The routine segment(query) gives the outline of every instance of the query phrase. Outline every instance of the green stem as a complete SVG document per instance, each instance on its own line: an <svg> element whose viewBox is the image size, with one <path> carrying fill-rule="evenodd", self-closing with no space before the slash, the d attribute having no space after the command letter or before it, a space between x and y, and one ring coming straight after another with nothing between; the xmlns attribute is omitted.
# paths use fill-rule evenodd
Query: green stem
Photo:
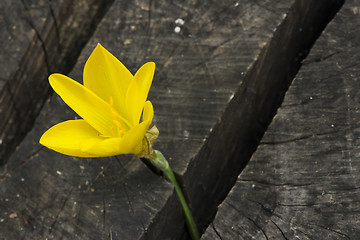
<svg viewBox="0 0 360 240"><path fill-rule="evenodd" d="M151 163L162 171L164 175L174 186L179 200L182 207L186 223L192 240L197 240L200 238L199 235L196 225L191 212L180 187L173 172L170 167L167 161L161 152L157 150L154 150L154 154L146 157L151 161Z"/></svg>

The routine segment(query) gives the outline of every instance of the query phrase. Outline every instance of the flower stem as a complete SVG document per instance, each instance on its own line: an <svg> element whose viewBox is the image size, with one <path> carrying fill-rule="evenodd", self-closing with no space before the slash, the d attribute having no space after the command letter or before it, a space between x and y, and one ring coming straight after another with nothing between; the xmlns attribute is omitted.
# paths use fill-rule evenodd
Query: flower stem
<svg viewBox="0 0 360 240"><path fill-rule="evenodd" d="M163 172L169 181L173 183L176 192L184 213L187 226L192 239L195 240L199 239L199 234L191 212L188 206L181 189L170 167L164 171Z"/></svg>
<svg viewBox="0 0 360 240"><path fill-rule="evenodd" d="M152 164L161 170L166 178L173 184L184 213L185 221L190 234L192 240L197 240L200 238L199 235L196 225L191 212L186 201L182 191L179 184L178 183L174 174L169 165L167 161L161 152L157 150L154 150L154 155L150 156L145 157L150 160Z"/></svg>

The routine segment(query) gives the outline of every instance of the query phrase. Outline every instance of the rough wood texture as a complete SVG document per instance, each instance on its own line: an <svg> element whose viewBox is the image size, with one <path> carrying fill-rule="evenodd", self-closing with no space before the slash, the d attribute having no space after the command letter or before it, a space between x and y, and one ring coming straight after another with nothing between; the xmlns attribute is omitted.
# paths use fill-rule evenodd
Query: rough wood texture
<svg viewBox="0 0 360 240"><path fill-rule="evenodd" d="M235 186L220 207L215 219L208 228L202 239L358 239L360 235L359 214L360 207L359 174L360 163L359 158L359 135L360 103L359 99L360 79L360 35L359 0L346 1L341 10L322 34L312 49L304 64L289 90L282 105L266 133L253 157L240 175Z"/></svg>
<svg viewBox="0 0 360 240"><path fill-rule="evenodd" d="M22 1L2 0L0 4L0 23L1 41L0 64L3 71L0 81L0 166L5 164L9 156L16 148L33 125L36 118L50 92L47 77L54 71L68 72L74 64L78 55L105 11L112 1L80 0L76 1L68 0L45 1L41 0L35 1Z"/></svg>
<svg viewBox="0 0 360 240"><path fill-rule="evenodd" d="M340 1L261 1L241 1L237 3L230 1L138 1L132 2L118 0L111 6L81 54L70 76L81 81L83 64L98 41L118 57L133 72L146 61L155 61L157 65L156 75L149 97L155 108L155 123L160 130L160 137L154 146L165 154L187 190L199 226L204 230L215 214L217 205L226 195L253 152L280 102L288 85L300 66L300 62L326 24L341 5ZM88 239L188 239L179 205L170 184L150 172L142 162L129 156L123 156L100 159L82 159L67 157L40 147L37 140L48 127L76 116L55 94L44 107L33 128L3 168L0 183L0 233L5 233L6 239L44 239L75 238ZM295 6L285 18L287 12L294 2ZM183 18L184 24L175 19ZM238 143L244 143L240 149Z"/></svg>
<svg viewBox="0 0 360 240"><path fill-rule="evenodd" d="M222 2L204 3L193 1L182 3L137 2L117 1L106 15L90 42L83 52L74 70L70 75L80 81L84 62L98 41L123 61L133 71L146 61L151 60L157 62L157 70L150 97L154 104L156 113L155 122L161 132L160 138L155 146L164 152L178 173L183 173L192 156L197 154L213 125L218 121L228 102L241 82L241 78L257 57L263 47L271 38L274 31L292 3L285 0L273 6L269 1L265 7L249 1L237 6L230 2ZM181 211L170 185L150 172L140 161L124 156L100 160L89 160L69 158L44 149L40 149L37 141L44 130L56 123L76 116L55 95L45 108L34 129L28 136L6 166L9 171L15 166L19 166L6 175L2 182L4 199L1 201L4 223L0 226L13 237L45 237L54 238L75 236L80 238L95 239L109 237L127 239L149 238L156 239L181 237L184 232L184 225ZM179 34L174 31L176 18L183 18L185 22ZM18 216L13 218L9 217L13 212ZM233 55L234 51L244 53Z"/></svg>

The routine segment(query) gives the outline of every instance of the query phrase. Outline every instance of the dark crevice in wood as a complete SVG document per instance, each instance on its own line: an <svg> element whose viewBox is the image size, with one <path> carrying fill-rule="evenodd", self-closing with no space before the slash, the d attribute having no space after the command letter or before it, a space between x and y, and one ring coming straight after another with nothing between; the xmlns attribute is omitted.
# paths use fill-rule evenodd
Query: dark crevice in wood
<svg viewBox="0 0 360 240"><path fill-rule="evenodd" d="M161 176L159 177L164 177L164 180L170 182L169 180L165 178L162 171L155 167L148 159L144 158L140 158L141 161L156 175ZM189 196L185 186L183 182L183 179L181 175L175 172L174 171L174 175L179 185L182 190L184 197L189 204ZM189 207L191 208L191 204Z"/></svg>
<svg viewBox="0 0 360 240"><path fill-rule="evenodd" d="M220 234L217 230L214 224L212 222L211 226L216 235L217 236L218 236L220 240L223 240L222 236Z"/></svg>
<svg viewBox="0 0 360 240"><path fill-rule="evenodd" d="M336 55L337 54L341 53L337 51L336 52L329 54L320 58L307 59L303 61L302 60L302 65L305 65L317 62L321 62L326 60Z"/></svg>
<svg viewBox="0 0 360 240"><path fill-rule="evenodd" d="M204 231L216 214L217 207L228 194L230 190L235 183L238 176L247 164L250 158L258 146L262 137L277 111L283 100L285 93L301 66L302 61L308 54L312 46L323 30L341 8L343 1L313 0L299 0L294 3L286 17L275 32L273 37L269 44L263 48L258 58L252 67L247 73L243 82L234 97L228 105L220 121L213 129L208 138L197 155L190 163L182 181L187 191L200 232ZM165 236L175 239L185 239L189 236L182 237L174 236L171 229L163 228L160 221L155 221L149 227L146 239L154 239L149 236ZM171 214L174 209L168 209L166 205L159 214ZM168 221L167 225L177 225L181 220L174 216L172 222ZM150 234L152 231L157 234Z"/></svg>
<svg viewBox="0 0 360 240"><path fill-rule="evenodd" d="M277 203L278 206L289 207L307 207L316 206L320 206L323 204L310 204L312 203L304 204L291 204Z"/></svg>
<svg viewBox="0 0 360 240"><path fill-rule="evenodd" d="M308 225L316 226L316 227L332 232L343 237L345 237L345 238L350 240L351 238L347 235L343 233L336 230L332 229L328 227L321 226L317 224L315 224L309 223Z"/></svg>
<svg viewBox="0 0 360 240"><path fill-rule="evenodd" d="M28 6L24 1L25 0L21 0L21 2L25 9L25 17L24 15L25 20L27 23L35 33L35 35L40 43L41 48L43 51L44 61L47 71L47 75L51 74L51 70L48 56L47 52L46 45L39 31L36 27L31 18L29 15L29 12L30 10ZM56 28L56 23L54 20L55 30ZM49 11L53 13L51 14L54 14L52 10Z"/></svg>
<svg viewBox="0 0 360 240"><path fill-rule="evenodd" d="M52 5L51 0L48 2L49 12L50 10L50 15L53 21L54 25L55 32L56 34L56 38L59 46L60 48L60 33L57 21L56 15L54 9Z"/></svg>
<svg viewBox="0 0 360 240"><path fill-rule="evenodd" d="M106 209L105 200L104 196L102 196L103 206L102 205L103 209L103 217L102 222L103 220L102 225L103 226L102 229L103 231L107 230L105 229L106 225L106 213L107 215Z"/></svg>
<svg viewBox="0 0 360 240"><path fill-rule="evenodd" d="M140 159L154 174L159 176L163 176L163 175L162 171L157 168L151 163L149 159L145 158L140 158Z"/></svg>
<svg viewBox="0 0 360 240"><path fill-rule="evenodd" d="M91 182L87 188L87 191L91 191L91 189L92 189L94 185L98 180L101 176L104 176L104 173L109 167L112 163L112 162L111 158L108 163L104 166L100 169L102 169L95 177Z"/></svg>
<svg viewBox="0 0 360 240"><path fill-rule="evenodd" d="M221 122L215 126L208 139L196 158L190 164L189 168L184 177L195 211L196 218L201 220L199 224L200 229L204 229L215 215L218 206L227 195L239 175L246 165L259 144L262 137L281 103L288 88L301 66L301 62L308 54L312 46L323 30L341 8L343 1L310 1L299 0L294 3L286 17L278 28L269 44L265 46L255 63L248 72L243 83L228 106L222 117ZM201 178L197 176L201 169L205 169L210 164L213 172L209 172ZM201 183L206 183L207 189L203 192L199 191ZM212 199L205 205L201 199L205 198ZM196 179L199 184L190 184L188 181Z"/></svg>
<svg viewBox="0 0 360 240"><path fill-rule="evenodd" d="M0 180L2 180L8 176L10 176L12 172L13 172L18 168L22 166L30 160L35 156L46 147L40 147L17 164L16 165L9 169L5 169L1 172L0 173Z"/></svg>
<svg viewBox="0 0 360 240"><path fill-rule="evenodd" d="M50 226L49 233L51 233L53 231L54 227L56 224L58 220L60 215L64 208L67 202L68 201L71 194L73 190L71 189L64 200L63 201L63 202L58 212L55 217L54 221L53 222Z"/></svg>
<svg viewBox="0 0 360 240"><path fill-rule="evenodd" d="M266 239L268 240L269 239L266 233L262 228L256 221L249 217L236 206L228 202L226 204L230 206L231 208L235 210L240 214L242 215L254 225L255 227L261 231L265 238Z"/></svg>
<svg viewBox="0 0 360 240"><path fill-rule="evenodd" d="M284 239L287 240L288 240L288 239L281 228L271 219L270 220L280 232Z"/></svg>
<svg viewBox="0 0 360 240"><path fill-rule="evenodd" d="M296 230L301 233L307 237L308 239L312 240L315 238L313 238L308 234L298 229Z"/></svg>
<svg viewBox="0 0 360 240"><path fill-rule="evenodd" d="M304 184L304 183L299 184L291 183L274 183L267 181L260 181L252 179L247 179L243 178L239 181L246 182L253 182L258 184L274 186L279 186L300 187L305 186L314 185L314 183L308 183Z"/></svg>
<svg viewBox="0 0 360 240"><path fill-rule="evenodd" d="M238 175L243 169L258 146L261 138L276 112L289 85L299 69L310 48L323 29L342 5L343 1L323 1L298 0L277 30L271 42L265 47L252 67L247 73L246 77L225 112L220 122L215 126L198 154L192 159L184 175L176 174L182 188L188 190L184 193L189 200L199 226L202 232L210 223L217 211L217 207L228 194ZM44 71L43 75L31 75L29 79L42 79L41 83L35 83L44 95L38 96L33 93L24 95L40 97L31 100L31 107L24 107L24 103L17 103L7 98L18 97L24 92L20 90L19 86L26 90L21 84L23 75L39 67L29 66L21 66L5 87L10 95L2 95L0 99L0 107L7 106L8 101L15 104L8 112L13 123L5 118L6 126L0 121L0 127L5 126L5 134L12 132L17 133L11 138L5 139L1 136L3 143L0 147L0 165L6 163L6 156L13 151L22 138L31 127L32 123L45 100L49 92L43 90L49 88L46 78L48 73ZM65 22L66 17L56 18L55 10L49 5L53 21L48 36L38 29L43 42L36 35L23 60L32 64L30 56L35 57L36 62L42 64L40 69L46 68L45 51L51 59L47 60L52 68L65 73L72 67L78 55L91 33L87 32L88 36L64 36L67 30ZM188 238L181 210L174 192L166 201L163 207L152 220L148 227L147 223L140 221L138 225L143 231L142 239L184 239ZM81 29L95 29L96 25L107 7L112 4L107 1L95 2L91 3L98 17L86 16L93 22L81 25ZM26 208L22 213L22 218L28 228L35 229L34 218L43 217L37 213L28 213ZM148 41L150 36L151 14L151 6L154 1L149 0L148 30L143 42ZM105 230L111 218L105 219L105 201L102 197L103 213L102 230ZM265 182L258 183L276 186L298 186L311 185L312 183L299 185L290 183L276 184ZM134 214L131 200L124 184L124 192L128 200L130 211ZM40 148L20 163L23 164L43 149ZM94 179L86 191L88 191L103 173L104 169ZM15 111L15 107L27 109L23 115L18 116L19 110ZM265 212L277 216L267 207L259 203ZM73 2L64 0L64 6L70 9ZM71 16L76 16L71 10L63 8L65 13ZM76 215L84 212L83 205L79 205ZM257 222L260 228L259 220L247 216L248 221ZM108 230L109 238L113 238L112 226ZM67 204L65 200L57 216L61 214L61 209ZM182 229L182 235L178 235L178 229ZM119 165L124 168L120 161L116 158ZM41 49L41 44L45 45L45 50ZM40 212L50 208L45 206ZM24 127L25 122L31 124ZM111 165L110 161L105 169ZM208 61L204 58L203 64ZM213 228L217 233L214 223ZM5 148L8 152L4 154Z"/></svg>
<svg viewBox="0 0 360 240"><path fill-rule="evenodd" d="M136 215L134 210L132 202L130 198L126 189L126 184L123 184L123 189L127 199L130 212L135 216ZM140 220L140 225L142 226L143 232L146 232L146 229L144 224L141 220L140 218L139 222Z"/></svg>
<svg viewBox="0 0 360 240"><path fill-rule="evenodd" d="M66 74L72 69L82 49L95 31L97 25L111 5L113 1L93 1L85 3L81 1L75 2L69 0L61 2L56 13L51 2L47 5L49 9L48 13L51 17L47 18L41 29L33 22L38 19L33 19L31 13L32 9L28 7L23 0L24 15L18 17L23 17L25 22L30 25L34 32L33 38L19 63L18 67L9 79L7 79L0 93L0 109L3 114L0 120L0 137L1 141L0 148L0 167L6 164L8 158L20 143L33 126L35 120L51 92L47 79L50 72L54 71ZM84 8L84 5L91 6L91 8Z"/></svg>

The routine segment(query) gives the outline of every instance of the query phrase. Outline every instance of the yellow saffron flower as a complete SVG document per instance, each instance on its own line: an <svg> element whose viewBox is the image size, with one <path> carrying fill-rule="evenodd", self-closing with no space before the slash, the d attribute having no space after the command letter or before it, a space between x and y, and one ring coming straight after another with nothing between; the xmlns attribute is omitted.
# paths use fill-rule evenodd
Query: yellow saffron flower
<svg viewBox="0 0 360 240"><path fill-rule="evenodd" d="M103 157L121 154L135 154L139 156L143 156L154 153L150 145L156 138L158 134L156 127L147 132L154 115L152 103L147 98L155 70L155 65L152 61L144 64L133 76L124 65L102 46L98 44L88 59L84 68L82 85L66 76L58 73L50 75L49 80L50 84L56 93L60 95L64 102L76 112L83 119L65 121L54 126L45 132L40 139L40 144L63 154L80 157Z"/></svg>

